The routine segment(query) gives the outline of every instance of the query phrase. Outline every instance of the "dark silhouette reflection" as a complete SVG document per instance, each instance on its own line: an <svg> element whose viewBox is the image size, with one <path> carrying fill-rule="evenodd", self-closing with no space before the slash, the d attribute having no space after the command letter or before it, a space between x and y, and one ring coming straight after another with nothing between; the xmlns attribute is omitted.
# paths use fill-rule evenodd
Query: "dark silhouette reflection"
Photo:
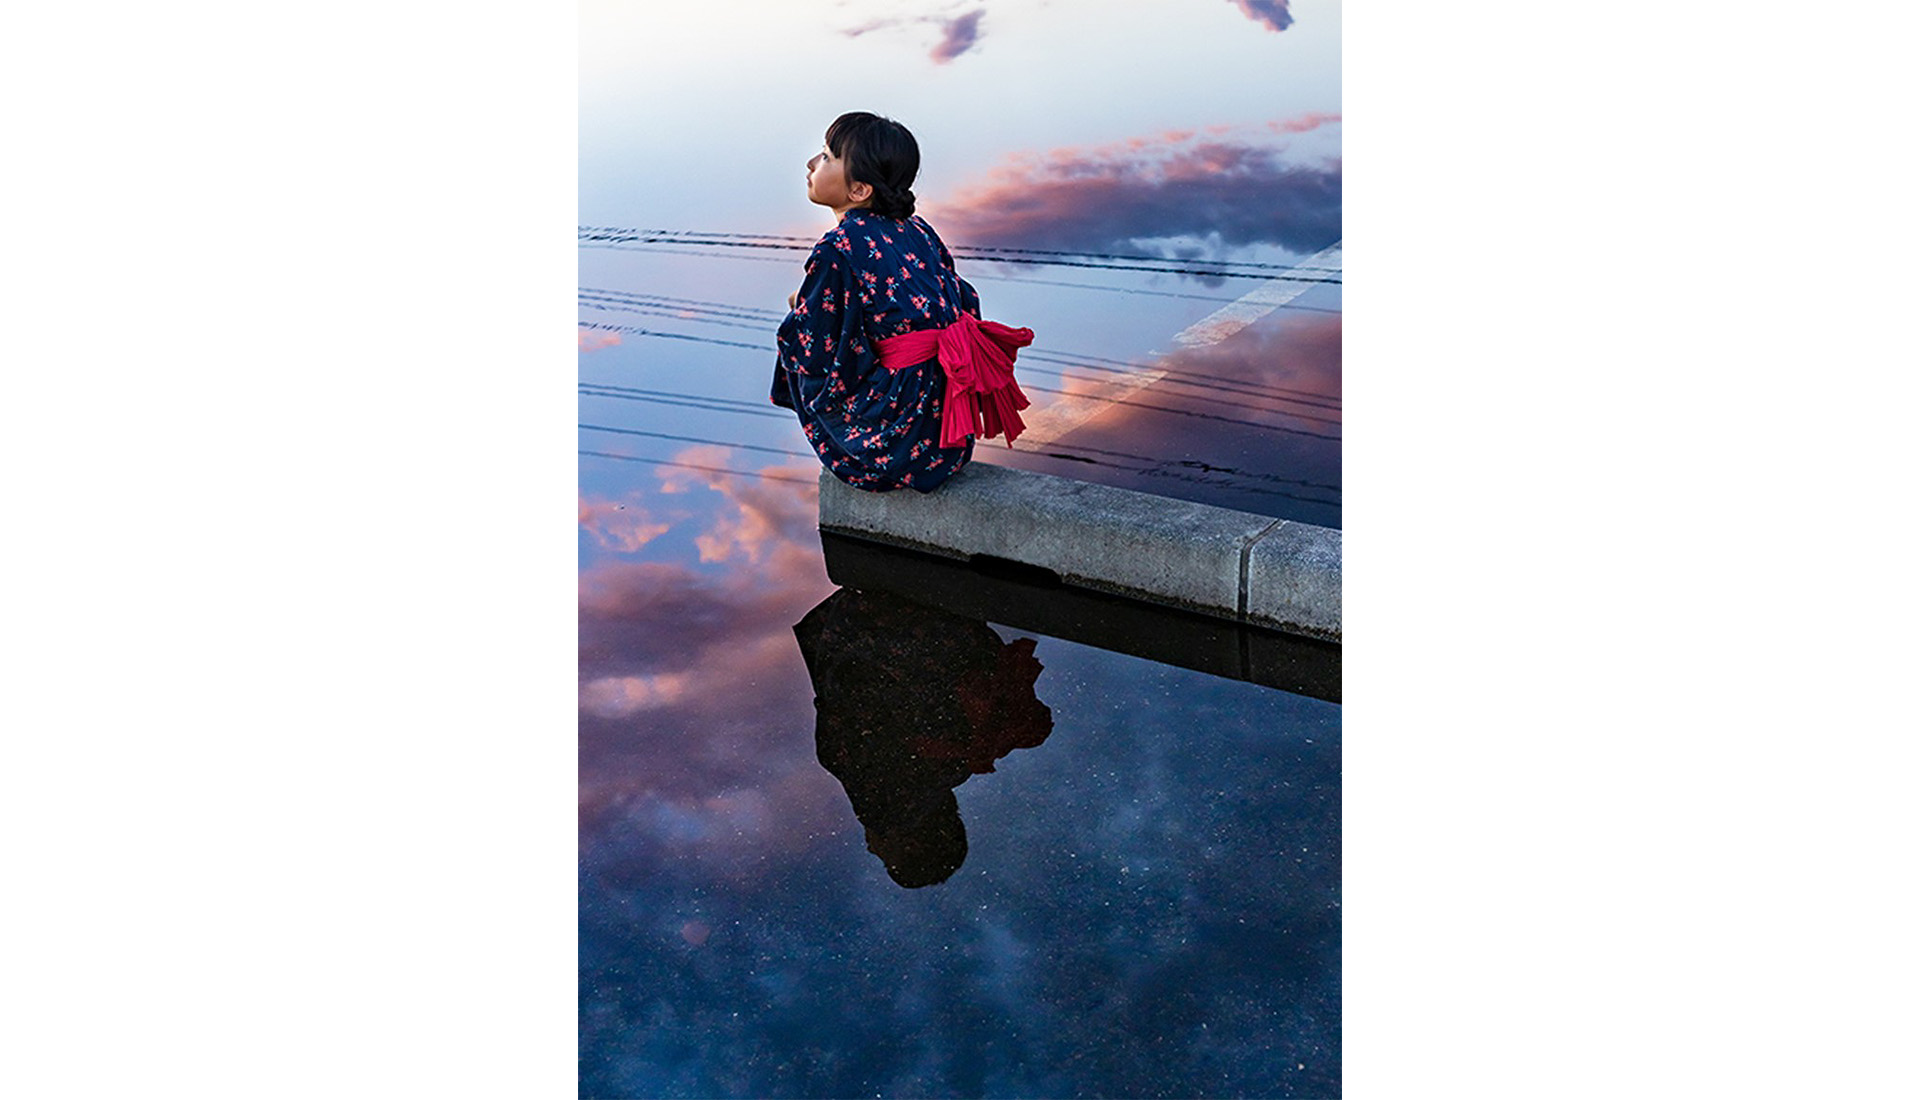
<svg viewBox="0 0 1920 1100"><path fill-rule="evenodd" d="M880 859L895 882L908 888L944 882L965 860L968 842L953 789L1013 750L1037 746L1052 732L1052 711L1033 694L1041 666L1027 637L1006 644L982 621L930 608L884 592L841 588L814 608L794 627L815 691L817 755L820 763L841 782L866 833L867 848Z"/></svg>

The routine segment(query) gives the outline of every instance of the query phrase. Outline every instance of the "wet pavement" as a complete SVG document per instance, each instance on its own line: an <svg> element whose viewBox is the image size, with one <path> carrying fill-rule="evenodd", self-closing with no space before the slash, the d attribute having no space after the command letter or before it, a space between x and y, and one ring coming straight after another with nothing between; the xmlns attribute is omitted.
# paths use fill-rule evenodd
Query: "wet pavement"
<svg viewBox="0 0 1920 1100"><path fill-rule="evenodd" d="M1340 443L1342 418L1340 385L1341 279L1336 247L1329 268L1311 256L1291 273L1260 271L1277 279L1209 280L1244 293L1177 331L1162 336L1124 360L1056 349L1038 338L1018 369L1033 401L1034 431L1010 447L990 444L975 451L980 460L1335 528L1340 526ZM1169 325L1193 311L1159 313Z"/></svg>
<svg viewBox="0 0 1920 1100"><path fill-rule="evenodd" d="M769 615L739 680L688 670L675 703L649 708L644 730L589 714L583 721L581 952L582 1095L591 1096L1329 1096L1339 1091L1339 707L1334 704L831 586L794 629ZM583 621L588 659L618 627L593 615Z"/></svg>
<svg viewBox="0 0 1920 1100"><path fill-rule="evenodd" d="M829 558L815 528L817 467L790 415L765 403L772 334L800 257L583 248L581 394L581 1087L583 1096L1334 1096L1340 1084L1339 652L1264 635L1021 591L1017 579L974 577L844 547ZM1183 348L1172 339L1249 292L1183 277L1021 271L962 261L992 317L1022 324L1053 316L1019 366L1034 402L1035 441L978 448L978 459L1330 526L1339 525L1339 285L1319 283L1216 344ZM851 614L902 595L921 600L921 610ZM1073 399L1085 407L1065 428L1038 415ZM1112 323L1074 323L1086 309Z"/></svg>

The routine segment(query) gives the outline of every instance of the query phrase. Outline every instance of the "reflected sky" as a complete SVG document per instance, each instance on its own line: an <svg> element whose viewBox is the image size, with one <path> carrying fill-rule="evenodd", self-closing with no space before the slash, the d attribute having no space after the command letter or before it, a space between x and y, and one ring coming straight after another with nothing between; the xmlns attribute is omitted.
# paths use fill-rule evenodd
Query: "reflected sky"
<svg viewBox="0 0 1920 1100"><path fill-rule="evenodd" d="M853 790L824 764L814 678L795 626L838 596L815 534L817 467L791 415L766 404L772 338L806 251L832 217L804 200L804 166L832 117L857 108L899 117L921 141L920 208L948 239L991 318L1037 330L1020 375L1038 410L1086 397L1097 412L1020 448L981 447L980 459L1337 526L1340 496L1340 286L1323 272L1224 340L1195 344L1174 339L1340 240L1339 5L1302 0L746 3L672 8L591 1L582 5L580 225L704 234L676 241L583 241L580 253L580 660L581 1078L583 1095L1336 1095L1339 1081L1339 706L978 622L979 650L1035 662L1027 699L1049 715L1050 731L946 786L965 825L967 853L945 882L905 890L870 846Z"/></svg>
<svg viewBox="0 0 1920 1100"><path fill-rule="evenodd" d="M789 783L771 792L731 791L691 814L641 797L601 819L582 860L582 1092L600 1096L1098 1095L1328 1096L1338 1092L1337 707L1159 666L1115 667L1108 654L1057 643L1041 647L1042 691L1059 720L1054 736L956 789L971 848L964 866L942 886L908 891L895 884L865 849L862 829L830 778L823 787ZM724 861L684 857L704 842L732 850ZM811 747L806 729L765 732L766 738Z"/></svg>
<svg viewBox="0 0 1920 1100"><path fill-rule="evenodd" d="M623 573L583 607L583 744L581 937L583 1094L596 1096L1101 1095L1331 1095L1338 1091L1339 707L1048 638L1036 639L1033 695L1047 707L1050 729L967 776L952 790L968 837L964 863L940 886L906 891L880 864L847 790L825 768L803 651L782 611L813 586L794 576L789 593ZM645 611L672 627L628 634ZM642 686L597 694L609 677Z"/></svg>
<svg viewBox="0 0 1920 1100"><path fill-rule="evenodd" d="M603 560L583 571L581 590L581 1036L583 1096L1100 1095L1335 1095L1339 1068L1339 707L1050 638L972 624L1033 665L1027 697L1047 710L1045 736L946 754L949 759L991 758L952 788L968 842L963 863L940 885L905 891L879 862L849 790L824 764L814 680L795 627L843 595L825 578L807 495L758 478L667 470L653 476L720 499L715 521L693 535L690 561ZM894 656L895 668L926 669L929 659Z"/></svg>

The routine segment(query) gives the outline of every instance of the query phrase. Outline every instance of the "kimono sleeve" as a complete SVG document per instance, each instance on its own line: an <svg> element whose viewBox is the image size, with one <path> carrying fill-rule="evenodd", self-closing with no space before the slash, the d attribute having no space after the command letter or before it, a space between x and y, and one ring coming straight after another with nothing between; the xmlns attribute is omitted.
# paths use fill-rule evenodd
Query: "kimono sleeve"
<svg viewBox="0 0 1920 1100"><path fill-rule="evenodd" d="M771 396L774 403L792 409L817 397L823 386L843 393L847 379L835 379L836 368L867 353L861 330L861 315L850 249L831 236L816 245L806 264L805 273L794 307L777 330L777 352Z"/></svg>
<svg viewBox="0 0 1920 1100"><path fill-rule="evenodd" d="M932 227L916 216L915 220L935 246L940 262L952 276L959 288L959 309L977 319L982 319L979 296L975 288L957 273L950 251Z"/></svg>
<svg viewBox="0 0 1920 1100"><path fill-rule="evenodd" d="M982 314L979 296L975 288L963 278L959 277L956 271L955 277L960 289L960 307L962 311L972 316L977 320L984 319Z"/></svg>

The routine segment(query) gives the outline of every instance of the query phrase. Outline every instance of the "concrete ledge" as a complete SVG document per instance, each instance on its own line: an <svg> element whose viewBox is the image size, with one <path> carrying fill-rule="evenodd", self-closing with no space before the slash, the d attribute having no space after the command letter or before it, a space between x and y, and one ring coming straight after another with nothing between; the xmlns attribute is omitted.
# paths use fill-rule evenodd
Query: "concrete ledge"
<svg viewBox="0 0 1920 1100"><path fill-rule="evenodd" d="M964 560L986 557L1044 569L1070 584L1333 642L1340 641L1340 531L1075 480L976 462L933 493L856 491L822 471L819 520L821 530Z"/></svg>
<svg viewBox="0 0 1920 1100"><path fill-rule="evenodd" d="M1283 520L1249 544L1247 565L1248 587L1243 619L1249 623L1309 634L1338 641L1341 634L1342 538L1339 530Z"/></svg>

